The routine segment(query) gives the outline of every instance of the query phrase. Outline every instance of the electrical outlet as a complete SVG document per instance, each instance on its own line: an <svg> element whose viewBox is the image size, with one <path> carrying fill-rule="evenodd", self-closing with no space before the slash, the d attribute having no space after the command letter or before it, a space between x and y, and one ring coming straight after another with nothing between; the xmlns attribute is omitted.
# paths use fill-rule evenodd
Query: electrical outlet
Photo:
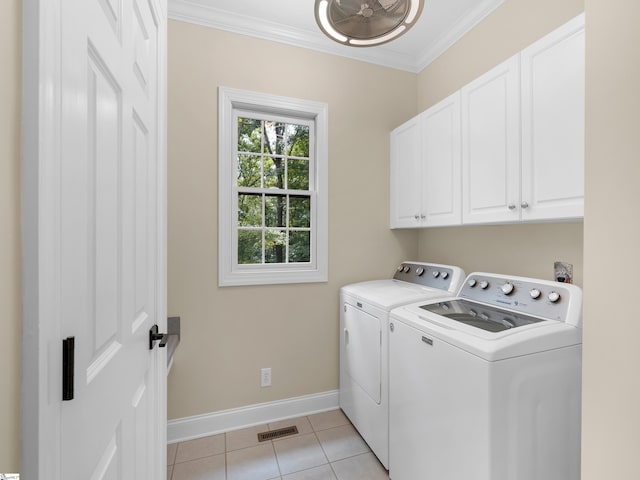
<svg viewBox="0 0 640 480"><path fill-rule="evenodd" d="M261 371L261 387L266 387L271 386L271 368L262 368Z"/></svg>

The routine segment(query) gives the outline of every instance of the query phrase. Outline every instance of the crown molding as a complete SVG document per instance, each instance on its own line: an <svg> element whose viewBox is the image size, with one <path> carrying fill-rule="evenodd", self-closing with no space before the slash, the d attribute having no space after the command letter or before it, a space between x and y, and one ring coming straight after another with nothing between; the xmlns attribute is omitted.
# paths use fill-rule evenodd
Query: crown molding
<svg viewBox="0 0 640 480"><path fill-rule="evenodd" d="M374 49L348 47L329 40L319 31L312 31L272 22L264 19L230 12L190 0L168 0L168 18L185 22L290 45L406 71L418 73L428 65L506 0L483 0L473 11L459 19L449 33L439 39L430 47L416 55L399 52L387 46L379 46Z"/></svg>

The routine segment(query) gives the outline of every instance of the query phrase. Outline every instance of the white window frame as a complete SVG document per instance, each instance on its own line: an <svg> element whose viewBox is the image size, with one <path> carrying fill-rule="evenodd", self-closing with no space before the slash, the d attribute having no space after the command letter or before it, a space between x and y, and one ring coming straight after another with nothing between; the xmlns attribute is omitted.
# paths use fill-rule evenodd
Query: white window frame
<svg viewBox="0 0 640 480"><path fill-rule="evenodd" d="M324 103L241 90L220 86L218 94L219 106L218 125L219 137L218 170L219 175L218 261L219 286L232 286L322 282L328 281L328 105ZM239 265L237 261L237 125L234 121L236 111L259 113L261 115L286 116L314 122L315 142L310 142L310 149L315 145L313 166L309 176L311 197L311 262L302 264L279 264Z"/></svg>

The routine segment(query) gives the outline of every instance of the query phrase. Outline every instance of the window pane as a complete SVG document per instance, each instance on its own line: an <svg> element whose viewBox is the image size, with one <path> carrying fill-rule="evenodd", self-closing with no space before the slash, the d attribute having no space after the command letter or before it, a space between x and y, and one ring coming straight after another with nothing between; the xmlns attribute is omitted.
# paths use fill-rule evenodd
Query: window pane
<svg viewBox="0 0 640 480"><path fill-rule="evenodd" d="M265 232L265 263L285 263L286 233L282 230L269 230Z"/></svg>
<svg viewBox="0 0 640 480"><path fill-rule="evenodd" d="M286 155L290 156L305 157L309 157L309 126L288 124L285 133L285 145L284 147Z"/></svg>
<svg viewBox="0 0 640 480"><path fill-rule="evenodd" d="M245 227L262 227L262 194L238 194L238 226Z"/></svg>
<svg viewBox="0 0 640 480"><path fill-rule="evenodd" d="M265 195L265 227L285 227L286 225L287 212L286 197L285 195Z"/></svg>
<svg viewBox="0 0 640 480"><path fill-rule="evenodd" d="M250 187L261 188L261 176L260 165L261 157L253 155L238 155L238 162L237 183L239 187Z"/></svg>
<svg viewBox="0 0 640 480"><path fill-rule="evenodd" d="M265 157L264 162L264 188L272 188L276 187L281 189L285 188L284 181L284 160L280 157Z"/></svg>
<svg viewBox="0 0 640 480"><path fill-rule="evenodd" d="M244 118L238 118L238 152L253 152L260 153L261 151L262 129L262 122L259 120Z"/></svg>
<svg viewBox="0 0 640 480"><path fill-rule="evenodd" d="M262 231L244 230L238 230L238 264L262 264Z"/></svg>
<svg viewBox="0 0 640 480"><path fill-rule="evenodd" d="M310 197L304 196L290 196L289 203L289 227L308 228L310 227L311 207Z"/></svg>
<svg viewBox="0 0 640 480"><path fill-rule="evenodd" d="M307 160L289 159L287 163L288 167L288 188L296 190L309 190L309 163Z"/></svg>
<svg viewBox="0 0 640 480"><path fill-rule="evenodd" d="M310 232L306 231L296 231L294 232L290 232L289 239L289 262L310 262Z"/></svg>
<svg viewBox="0 0 640 480"><path fill-rule="evenodd" d="M264 121L264 143L265 153L268 153L272 155L277 154L283 154L282 147L283 143L282 141L284 129L284 124L272 121Z"/></svg>

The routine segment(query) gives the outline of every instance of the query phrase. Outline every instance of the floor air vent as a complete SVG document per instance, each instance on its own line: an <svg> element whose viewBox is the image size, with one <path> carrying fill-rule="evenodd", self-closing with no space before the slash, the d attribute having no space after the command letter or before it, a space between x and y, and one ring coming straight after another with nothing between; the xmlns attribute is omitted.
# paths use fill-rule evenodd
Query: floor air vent
<svg viewBox="0 0 640 480"><path fill-rule="evenodd" d="M258 440L261 442L275 439L291 435L297 434L298 430L296 426L289 426L291 427L286 427L275 430L264 432L258 433Z"/></svg>

